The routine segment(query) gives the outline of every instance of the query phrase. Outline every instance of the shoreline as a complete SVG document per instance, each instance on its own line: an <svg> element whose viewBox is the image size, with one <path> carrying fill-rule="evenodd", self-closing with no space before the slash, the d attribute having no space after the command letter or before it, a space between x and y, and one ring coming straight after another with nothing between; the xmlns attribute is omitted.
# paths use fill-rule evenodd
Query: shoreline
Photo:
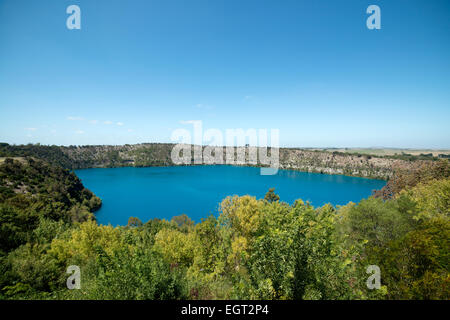
<svg viewBox="0 0 450 320"><path fill-rule="evenodd" d="M117 166L107 166L89 167L83 168L71 169L72 173L78 170L103 169L129 168L153 168L151 167L160 168L183 167L194 167L217 166L223 166L242 167L263 168L264 166L255 165L251 165L221 164L192 164L188 165L184 164L185 165L160 165L138 166L129 165ZM312 174L327 175L333 175L349 177L383 181L387 182L389 179L388 178L384 179L380 177L371 176L353 175L341 173L334 173L314 171L307 171L295 168L287 168L280 167L278 170L299 172Z"/></svg>

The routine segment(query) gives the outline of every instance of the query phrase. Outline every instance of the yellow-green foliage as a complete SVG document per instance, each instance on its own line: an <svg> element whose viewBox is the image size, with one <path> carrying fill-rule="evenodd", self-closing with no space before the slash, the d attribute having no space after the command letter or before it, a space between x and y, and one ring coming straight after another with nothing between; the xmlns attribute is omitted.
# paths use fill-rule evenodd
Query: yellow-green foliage
<svg viewBox="0 0 450 320"><path fill-rule="evenodd" d="M170 229L164 228L157 233L155 237L155 250L161 253L165 260L171 264L184 265L188 265L192 263L195 248L194 243L194 235L191 233L186 234L174 229Z"/></svg>
<svg viewBox="0 0 450 320"><path fill-rule="evenodd" d="M418 218L430 218L437 215L442 215L450 218L450 179L444 179L442 180L433 180L426 183L422 183L411 189L402 191L402 194L406 194L409 196L416 202L418 211L419 211Z"/></svg>
<svg viewBox="0 0 450 320"><path fill-rule="evenodd" d="M40 202L29 211L24 196L4 196L12 202L0 203L0 298L119 299L406 299L450 299L450 179L444 178L414 183L388 200L372 197L336 208L328 204L318 208L299 200L292 204L280 202L273 189L264 200L249 196L226 197L221 203L219 217L210 216L195 225L185 214L170 221L156 219L143 223L133 217L127 226L117 227L99 225L93 220L77 223L87 218L84 202L94 198L89 194L65 207L65 219L55 219L55 208ZM73 264L80 266L82 273L82 290L67 290L65 286L66 267ZM367 274L366 269L371 264L381 268L381 290L371 290L366 287ZM9 168L20 170L20 166L9 163ZM80 187L79 192L87 192Z"/></svg>
<svg viewBox="0 0 450 320"><path fill-rule="evenodd" d="M372 198L362 201L357 205L348 206L341 209L342 216L340 230L342 235L348 234L347 244L352 244L362 240L366 243L362 252L364 256L362 263L378 265L381 269L382 282L386 288L386 297L392 299L450 299L450 226L449 179L427 181L402 191L395 199L387 201Z"/></svg>
<svg viewBox="0 0 450 320"><path fill-rule="evenodd" d="M83 223L79 225L79 228L74 229L71 234L69 239L54 239L51 244L50 254L56 257L57 261L85 261L95 256L96 252L96 249L100 248L110 255L117 249L125 245L121 239L120 230L111 226L99 226L95 221L91 220Z"/></svg>
<svg viewBox="0 0 450 320"><path fill-rule="evenodd" d="M228 197L223 200L220 207L221 214L220 219L222 223L226 223L238 236L248 237L252 235L258 228L261 221L262 212L261 208L265 205L263 201L258 201L255 197L247 196L238 197L237 195L232 197Z"/></svg>

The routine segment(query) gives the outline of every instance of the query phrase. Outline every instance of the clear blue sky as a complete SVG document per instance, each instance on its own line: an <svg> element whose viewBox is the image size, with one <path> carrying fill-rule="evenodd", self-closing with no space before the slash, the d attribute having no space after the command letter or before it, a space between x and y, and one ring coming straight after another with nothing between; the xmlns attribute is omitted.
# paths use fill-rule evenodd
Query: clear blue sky
<svg viewBox="0 0 450 320"><path fill-rule="evenodd" d="M367 147L450 148L450 1L398 0L293 1L281 0L157 0L82 0L0 0L0 141L17 144L30 143L74 145L89 144L116 144L150 142L169 142L172 131L177 128L190 128L179 121L202 120L204 128L258 128L280 128L280 145L285 146L310 147ZM365 10L371 3L381 7L381 30L367 30ZM81 30L68 30L66 9L71 3L81 7Z"/></svg>

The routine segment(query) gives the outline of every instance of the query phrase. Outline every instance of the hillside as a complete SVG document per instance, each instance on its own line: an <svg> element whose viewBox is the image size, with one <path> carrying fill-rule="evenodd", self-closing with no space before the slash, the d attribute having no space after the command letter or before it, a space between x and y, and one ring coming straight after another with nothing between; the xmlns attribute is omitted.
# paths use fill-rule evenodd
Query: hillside
<svg viewBox="0 0 450 320"><path fill-rule="evenodd" d="M15 159L7 158L0 165L0 203L2 210L11 210L19 214L33 215L37 218L42 218L72 222L84 221L93 217L92 212L98 209L101 205L101 200L90 191L84 187L79 178L73 173L66 169L52 165L42 160L30 158L24 158Z"/></svg>
<svg viewBox="0 0 450 320"><path fill-rule="evenodd" d="M171 154L174 144L154 143L114 146L109 145L87 146L63 146L21 145L15 146L4 143L0 145L0 157L19 157L30 156L42 159L69 169L76 169L98 167L145 166L167 166L174 165L171 159ZM371 178L388 179L393 175L394 170L412 168L415 163L423 163L437 160L433 157L424 158L429 160L418 159L405 156L394 155L390 156L380 156L367 154L324 151L307 149L287 148L280 148L280 168L310 172L333 174L339 174ZM224 147L224 160L226 156L226 151ZM261 165L259 158L257 165ZM248 159L248 153L245 158Z"/></svg>

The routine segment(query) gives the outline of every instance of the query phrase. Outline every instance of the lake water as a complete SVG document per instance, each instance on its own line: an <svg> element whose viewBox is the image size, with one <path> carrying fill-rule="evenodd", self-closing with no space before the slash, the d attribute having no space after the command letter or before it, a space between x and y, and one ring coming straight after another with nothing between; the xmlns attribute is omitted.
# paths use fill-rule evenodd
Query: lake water
<svg viewBox="0 0 450 320"><path fill-rule="evenodd" d="M329 203L336 205L343 205L351 201L356 202L371 195L372 190L381 188L385 185L384 181L338 175L317 174L286 170L279 170L277 175L269 176L260 176L260 168L250 167L223 166L199 166L153 167L137 168L133 167L84 169L75 171L82 181L84 185L102 199L103 203L102 208L96 212L97 219L100 224L126 225L130 216L137 217L143 222L153 218L163 218L170 219L174 216L185 213L192 219L197 222L211 214L218 215L218 206L222 199L230 195L251 195L262 199L269 188L274 187L281 200L292 204L295 200L300 198L311 203L317 207Z"/></svg>

